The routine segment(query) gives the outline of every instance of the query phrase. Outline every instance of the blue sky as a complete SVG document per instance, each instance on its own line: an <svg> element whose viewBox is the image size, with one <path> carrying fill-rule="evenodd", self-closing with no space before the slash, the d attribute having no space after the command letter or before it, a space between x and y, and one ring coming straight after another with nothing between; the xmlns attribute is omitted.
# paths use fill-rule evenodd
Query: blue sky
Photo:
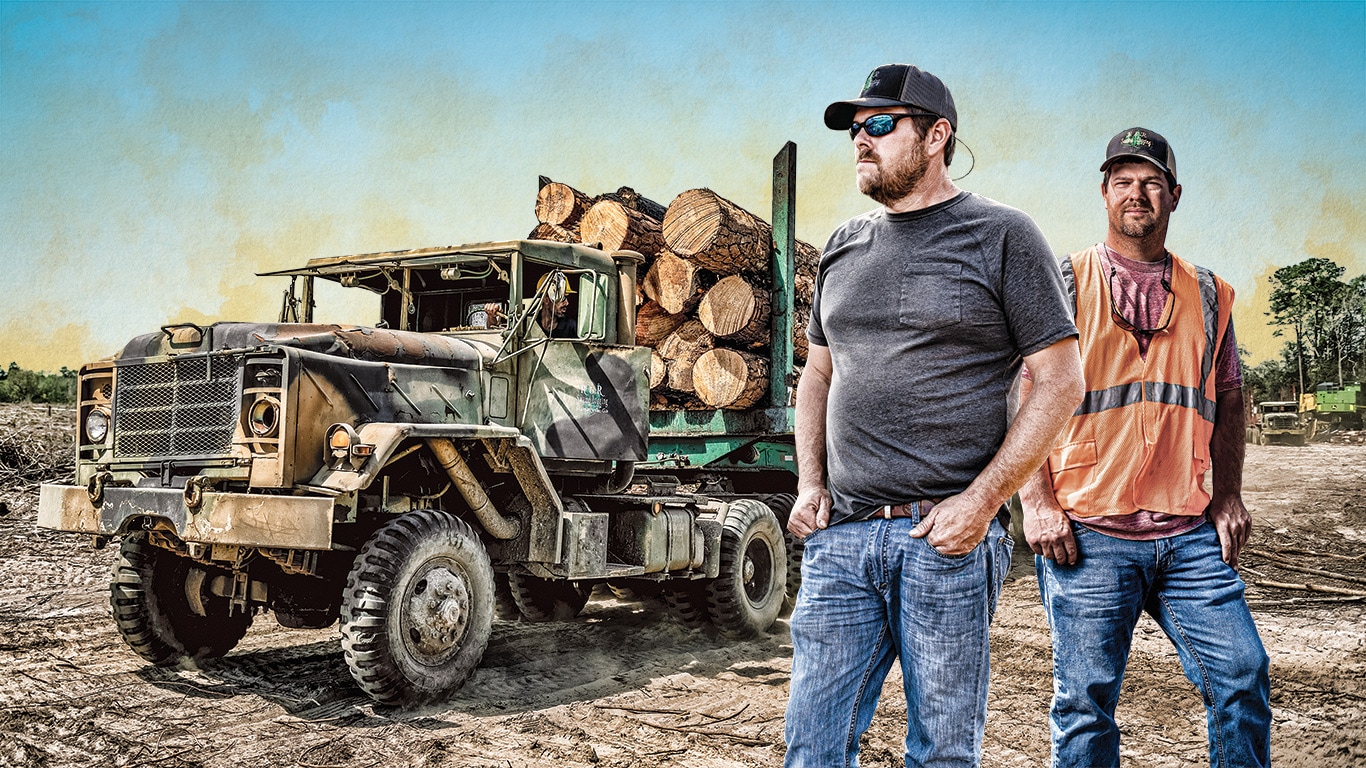
<svg viewBox="0 0 1366 768"><path fill-rule="evenodd" d="M798 143L798 235L818 246L839 222L874 206L854 189L850 142L820 123L825 104L855 95L871 67L893 61L913 62L939 75L954 90L962 138L977 160L961 186L1030 212L1059 253L1084 247L1105 233L1097 168L1110 135L1138 124L1164 133L1175 148L1184 193L1168 244L1174 251L1221 273L1239 290L1239 339L1261 358L1277 348L1261 315L1268 271L1310 256L1327 256L1360 275L1366 263L1366 3L1116 3L98 3L0 3L0 361L51 370L113 353L129 337L174 320L272 319L284 284L251 274L329 255L522 237L532 228L537 175L544 174L595 194L627 184L664 204L686 189L707 185L755 212L767 212L770 159L785 140ZM972 159L961 151L953 169L966 170Z"/></svg>

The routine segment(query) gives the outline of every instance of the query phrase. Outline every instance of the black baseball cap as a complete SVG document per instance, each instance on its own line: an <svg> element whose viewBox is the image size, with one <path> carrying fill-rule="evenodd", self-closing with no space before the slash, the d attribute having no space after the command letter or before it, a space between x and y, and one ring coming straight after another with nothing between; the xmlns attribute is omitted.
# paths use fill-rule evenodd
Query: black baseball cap
<svg viewBox="0 0 1366 768"><path fill-rule="evenodd" d="M1151 163L1164 172L1173 188L1177 184L1176 167L1174 153L1166 139L1156 132L1140 127L1134 127L1116 134L1109 142L1106 153L1106 158L1100 169L1103 173L1116 163L1128 160L1139 160Z"/></svg>
<svg viewBox="0 0 1366 768"><path fill-rule="evenodd" d="M897 106L915 107L946 118L956 134L957 128L956 108L949 90L939 78L912 65L902 64L890 64L877 67L870 73L858 98L834 103L828 106L824 114L824 122L831 130L848 130L858 109L870 107Z"/></svg>

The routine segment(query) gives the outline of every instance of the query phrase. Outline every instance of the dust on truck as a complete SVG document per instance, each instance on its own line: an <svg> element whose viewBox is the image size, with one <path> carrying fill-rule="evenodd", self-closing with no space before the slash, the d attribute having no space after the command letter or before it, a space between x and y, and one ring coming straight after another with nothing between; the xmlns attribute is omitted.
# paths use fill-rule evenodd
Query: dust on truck
<svg viewBox="0 0 1366 768"><path fill-rule="evenodd" d="M280 323L174 324L132 340L114 357L79 370L75 485L42 485L38 526L92 535L97 547L120 536L120 551L110 587L114 621L129 647L153 664L172 665L224 655L240 641L254 619L268 611L286 628L324 628L340 620L344 658L358 686L380 703L403 706L439 700L464 684L482 658L498 609L510 603L528 621L573 617L598 583L659 597L680 619L742 637L767 631L790 599L785 524L795 489L790 381L774 374L768 405L743 412L649 412L649 348L634 346L638 253L543 241L526 240L310 260L304 267L267 274L290 277ZM789 144L775 161L773 371L791 371L794 146ZM314 290L317 279L379 293L381 319L373 328L313 323ZM572 333L546 332L540 308L569 298L578 327Z"/></svg>
<svg viewBox="0 0 1366 768"><path fill-rule="evenodd" d="M1257 404L1256 409L1259 420L1255 441L1262 445L1284 444L1295 445L1304 445L1311 430L1299 409L1299 403L1292 401L1265 401Z"/></svg>

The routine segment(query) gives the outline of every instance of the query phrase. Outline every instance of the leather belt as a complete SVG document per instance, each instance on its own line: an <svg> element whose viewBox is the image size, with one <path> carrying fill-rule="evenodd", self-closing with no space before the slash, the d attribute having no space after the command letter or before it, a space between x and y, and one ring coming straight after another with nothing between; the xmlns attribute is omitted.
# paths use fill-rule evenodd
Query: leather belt
<svg viewBox="0 0 1366 768"><path fill-rule="evenodd" d="M897 505L885 505L875 508L863 518L863 520L903 518L919 517L923 519L937 503L943 499L924 499Z"/></svg>

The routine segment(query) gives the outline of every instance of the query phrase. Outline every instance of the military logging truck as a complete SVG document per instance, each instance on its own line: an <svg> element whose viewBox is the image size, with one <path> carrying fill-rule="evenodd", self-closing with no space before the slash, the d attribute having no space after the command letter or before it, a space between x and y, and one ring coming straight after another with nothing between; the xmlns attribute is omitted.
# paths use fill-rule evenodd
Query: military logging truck
<svg viewBox="0 0 1366 768"><path fill-rule="evenodd" d="M1361 384L1351 382L1344 384L1330 382L1319 384L1314 392L1302 394L1298 401L1271 401L1258 403L1255 409L1258 423L1248 428L1248 441L1265 445L1280 444L1303 445L1310 441L1325 441L1335 432L1360 429L1366 422L1366 395Z"/></svg>
<svg viewBox="0 0 1366 768"><path fill-rule="evenodd" d="M790 379L792 364L794 144L775 158L771 383L765 402L744 411L649 411L649 348L634 346L638 253L532 239L312 260L302 267L268 274L291 279L280 323L175 324L133 339L115 356L80 369L75 484L41 488L40 527L91 535L97 547L122 537L110 591L114 620L125 641L151 664L170 665L224 655L267 610L285 627L322 628L340 620L344 657L358 686L380 703L402 706L439 700L461 686L482 659L502 592L527 620L576 615L597 583L658 595L684 622L710 624L735 637L767 631L781 612L793 568L783 530L795 487ZM380 293L380 318L373 328L313 323L314 288L319 279ZM573 331L546 332L537 308L559 304L575 299Z"/></svg>

